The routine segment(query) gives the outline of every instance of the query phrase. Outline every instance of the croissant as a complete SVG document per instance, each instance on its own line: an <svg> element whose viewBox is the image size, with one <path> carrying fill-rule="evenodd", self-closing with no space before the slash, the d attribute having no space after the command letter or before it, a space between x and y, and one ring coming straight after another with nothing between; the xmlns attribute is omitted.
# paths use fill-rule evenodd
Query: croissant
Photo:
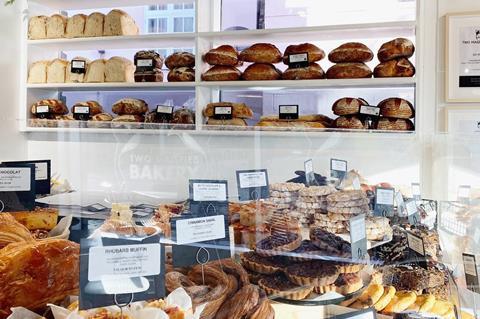
<svg viewBox="0 0 480 319"><path fill-rule="evenodd" d="M27 241L32 241L34 240L29 230L24 226L15 220L13 216L7 213L0 213L0 250L6 246L11 243Z"/></svg>
<svg viewBox="0 0 480 319"><path fill-rule="evenodd" d="M68 240L54 239L48 239L41 241L29 241L13 243L0 250L0 319L4 319L8 317L11 307L25 307L34 311L44 308L47 303L52 303L63 300L66 296L78 294L79 280L79 245Z"/></svg>

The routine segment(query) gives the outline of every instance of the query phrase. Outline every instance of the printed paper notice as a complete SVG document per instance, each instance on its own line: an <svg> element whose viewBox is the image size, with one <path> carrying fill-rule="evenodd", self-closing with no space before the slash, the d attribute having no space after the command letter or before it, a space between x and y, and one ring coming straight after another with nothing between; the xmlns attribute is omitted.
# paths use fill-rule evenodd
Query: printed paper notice
<svg viewBox="0 0 480 319"><path fill-rule="evenodd" d="M239 173L239 176L240 188L250 188L263 187L267 186L266 174L262 171L263 172L257 172Z"/></svg>
<svg viewBox="0 0 480 319"><path fill-rule="evenodd" d="M183 245L202 242L211 240L222 239L226 237L225 224L225 217L221 214L216 216L212 216L206 217L177 220L176 223L177 245Z"/></svg>
<svg viewBox="0 0 480 319"><path fill-rule="evenodd" d="M31 191L31 183L30 179L31 175L30 168L24 168L0 168L0 192L10 192Z"/></svg>
<svg viewBox="0 0 480 319"><path fill-rule="evenodd" d="M226 185L223 183L193 183L193 197L194 201L227 201L227 194Z"/></svg>

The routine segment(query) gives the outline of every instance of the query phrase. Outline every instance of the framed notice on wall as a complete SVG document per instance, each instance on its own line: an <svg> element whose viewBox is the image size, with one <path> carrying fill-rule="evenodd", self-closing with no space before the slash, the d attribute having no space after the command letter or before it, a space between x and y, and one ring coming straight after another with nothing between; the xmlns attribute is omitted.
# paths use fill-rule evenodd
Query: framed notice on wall
<svg viewBox="0 0 480 319"><path fill-rule="evenodd" d="M470 12L464 13L450 14L446 16L446 81L445 85L446 91L446 100L449 102L480 102L480 12Z"/></svg>

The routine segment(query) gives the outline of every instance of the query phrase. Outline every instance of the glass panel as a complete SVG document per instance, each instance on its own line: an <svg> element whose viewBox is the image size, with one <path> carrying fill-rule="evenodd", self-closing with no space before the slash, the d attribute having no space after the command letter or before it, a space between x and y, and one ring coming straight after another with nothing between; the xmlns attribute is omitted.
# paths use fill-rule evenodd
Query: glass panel
<svg viewBox="0 0 480 319"><path fill-rule="evenodd" d="M162 4L164 5L158 5L158 10L167 10L168 9L168 5L166 4Z"/></svg>
<svg viewBox="0 0 480 319"><path fill-rule="evenodd" d="M158 23L157 19L149 19L148 22L148 33L156 33L158 29Z"/></svg>
<svg viewBox="0 0 480 319"><path fill-rule="evenodd" d="M183 9L183 4L174 4L174 9L179 10L179 9Z"/></svg>
<svg viewBox="0 0 480 319"><path fill-rule="evenodd" d="M153 11L157 10L157 6L155 5L150 5L149 7L148 5L148 10Z"/></svg>
<svg viewBox="0 0 480 319"><path fill-rule="evenodd" d="M181 16L180 18L176 17L175 19L174 17L174 32L182 32L184 31L183 26L183 19Z"/></svg>
<svg viewBox="0 0 480 319"><path fill-rule="evenodd" d="M159 33L164 32L168 32L168 19L166 18L159 18L158 21L158 31Z"/></svg>
<svg viewBox="0 0 480 319"><path fill-rule="evenodd" d="M194 7L194 3L185 3L184 5L184 9L193 9Z"/></svg>
<svg viewBox="0 0 480 319"><path fill-rule="evenodd" d="M184 20L184 32L193 32L194 30L194 24L193 26L194 19L191 17L185 17Z"/></svg>

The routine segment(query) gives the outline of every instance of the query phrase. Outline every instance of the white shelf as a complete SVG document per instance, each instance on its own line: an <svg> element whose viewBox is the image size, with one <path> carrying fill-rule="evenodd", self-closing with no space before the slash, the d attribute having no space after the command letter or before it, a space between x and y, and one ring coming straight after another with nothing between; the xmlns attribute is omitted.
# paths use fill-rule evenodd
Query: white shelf
<svg viewBox="0 0 480 319"><path fill-rule="evenodd" d="M141 90L143 89L148 90L159 89L172 90L179 89L184 90L189 89L194 90L195 86L195 82L137 82L133 83L58 83L36 84L26 84L27 89L57 90L83 91L94 90L116 91L117 90Z"/></svg>
<svg viewBox="0 0 480 319"><path fill-rule="evenodd" d="M155 5L160 4L179 3L183 3L187 1L183 0L114 0L116 1L108 0L86 0L82 1L74 0L34 0L36 1L31 1L43 6L53 9L58 10L70 10L87 9L104 8L123 7L132 6Z"/></svg>
<svg viewBox="0 0 480 319"><path fill-rule="evenodd" d="M390 37L394 34L394 37L406 37L415 35L416 21L403 21L401 22L389 22L362 24L355 24L335 25L308 27L283 28L273 29L249 30L222 31L218 32L198 32L199 38L208 39L217 42L227 42L251 44L253 42L280 42L285 41L291 43L295 43L304 40L312 41L327 40L351 40L360 38L365 39L371 38Z"/></svg>
<svg viewBox="0 0 480 319"><path fill-rule="evenodd" d="M166 33L162 34L150 34L131 36L94 37L66 39L67 38L57 39L33 40L27 40L27 46L34 48L39 48L54 51L63 51L115 49L151 49L164 48L187 47L195 47L196 33Z"/></svg>

